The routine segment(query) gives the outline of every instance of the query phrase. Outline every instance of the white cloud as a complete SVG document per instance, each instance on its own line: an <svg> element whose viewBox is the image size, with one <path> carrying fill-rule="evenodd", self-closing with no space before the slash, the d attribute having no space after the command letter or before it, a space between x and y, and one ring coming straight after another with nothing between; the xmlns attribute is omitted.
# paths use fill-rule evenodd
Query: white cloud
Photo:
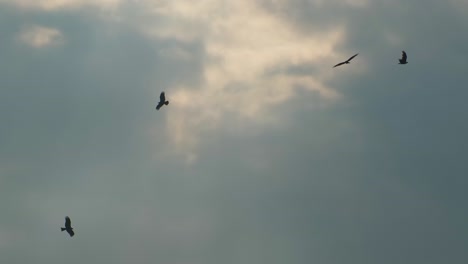
<svg viewBox="0 0 468 264"><path fill-rule="evenodd" d="M64 39L63 35L59 29L51 28L35 25L32 26L26 27L19 33L18 37L20 41L32 47L37 48L43 48L49 46L58 45L62 43Z"/></svg>
<svg viewBox="0 0 468 264"><path fill-rule="evenodd" d="M253 122L261 124L277 124L275 107L285 103L296 95L297 87L319 93L325 102L339 98L339 94L324 83L332 74L328 66L324 67L322 61L341 59L349 54L337 56L333 49L344 37L344 27L336 27L330 31L305 34L263 8L255 1L242 0L231 2L212 0L193 1L189 0L131 1L112 0L100 1L76 0L51 0L39 1L17 0L14 2L18 6L51 10L89 6L106 9L117 10L118 22L132 24L145 35L159 39L175 39L182 42L199 42L203 44L205 53L200 84L172 87L166 87L171 103L168 119L168 131L173 143L183 150L193 150L198 143L200 134L214 129L225 123L226 115L233 116L240 127L243 122ZM22 40L35 47L41 47L53 43L52 39L62 34L58 31L43 31L40 35L36 29L36 34L24 34ZM313 74L294 75L286 73L287 67L300 67L304 65L320 65ZM182 48L167 48L167 56L175 56L179 59L190 60L199 58ZM125 12L124 6L132 8L132 12ZM276 74L269 74L276 69L283 71ZM351 1L347 5L355 5L356 1ZM195 160L195 156L192 152L190 160ZM160 91L155 91L156 99ZM277 2L282 5L287 3Z"/></svg>
<svg viewBox="0 0 468 264"><path fill-rule="evenodd" d="M185 150L194 148L198 142L198 135L204 131L209 131L224 124L227 115L238 117L236 124L242 126L242 122L276 123L274 107L283 104L296 95L296 87L302 87L307 90L318 92L324 100L332 100L339 97L338 93L323 82L330 74L328 65L309 75L267 74L273 69L310 64L322 65L322 61L334 56L334 46L345 36L342 27L329 32L322 32L306 35L296 30L276 16L259 7L254 1L242 1L222 2L214 0L192 1L160 1L155 4L147 3L146 10L150 10L153 16L158 17L157 23L148 23L140 29L147 35L159 38L170 38L185 42L200 41L204 44L206 59L203 64L201 85L169 87L168 96L171 101L171 108L168 112L168 132L176 145ZM229 122L236 122L230 118Z"/></svg>

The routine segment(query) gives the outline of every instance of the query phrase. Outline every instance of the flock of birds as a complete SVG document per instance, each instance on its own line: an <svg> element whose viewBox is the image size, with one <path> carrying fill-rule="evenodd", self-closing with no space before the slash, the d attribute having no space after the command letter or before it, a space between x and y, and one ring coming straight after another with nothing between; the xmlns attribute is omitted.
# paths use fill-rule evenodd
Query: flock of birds
<svg viewBox="0 0 468 264"><path fill-rule="evenodd" d="M162 106L170 104L168 103L170 102L166 100L165 96L165 92L162 92L160 95L160 101L157 105L155 110L159 110ZM352 59L356 57L359 53L358 53L354 55L347 60L339 63L333 66L333 68L346 64L349 64ZM399 63L397 64L407 64L407 55L405 51L402 51L402 56L400 60L399 58Z"/></svg>
<svg viewBox="0 0 468 264"><path fill-rule="evenodd" d="M73 228L71 226L71 220L69 216L65 216L65 227L61 227L61 231L65 231L70 235L68 236L73 237L75 233L74 232ZM161 92L160 96L160 100L157 105L155 110L158 110L165 105L168 105L169 103L165 96L165 92ZM339 63L333 66L333 68L346 64L349 64L351 60L355 58L359 53L357 53L351 57L347 60ZM407 64L407 55L405 51L402 51L402 54L401 59L397 59L399 60L399 64Z"/></svg>

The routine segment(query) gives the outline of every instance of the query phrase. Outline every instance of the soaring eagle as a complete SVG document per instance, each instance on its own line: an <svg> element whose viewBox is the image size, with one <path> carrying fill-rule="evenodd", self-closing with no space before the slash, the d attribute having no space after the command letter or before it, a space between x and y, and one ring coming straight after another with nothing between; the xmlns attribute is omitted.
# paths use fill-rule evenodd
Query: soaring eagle
<svg viewBox="0 0 468 264"><path fill-rule="evenodd" d="M161 92L160 97L160 101L156 107L156 110L158 110L164 105L168 105L169 103L169 101L166 101L165 94L165 92Z"/></svg>
<svg viewBox="0 0 468 264"><path fill-rule="evenodd" d="M405 51L402 51L402 57L403 58L399 59L399 64L405 64L409 63L407 61L407 55Z"/></svg>
<svg viewBox="0 0 468 264"><path fill-rule="evenodd" d="M333 68L338 67L336 66L340 66L344 64L349 64L351 60L359 54L360 53L358 53L354 55L347 60L343 62L341 62L333 66Z"/></svg>
<svg viewBox="0 0 468 264"><path fill-rule="evenodd" d="M72 227L71 226L71 221L69 217L67 215L65 218L65 228L63 228L62 226L61 231L67 231L67 232L70 236L71 237L72 237L74 236L74 232Z"/></svg>

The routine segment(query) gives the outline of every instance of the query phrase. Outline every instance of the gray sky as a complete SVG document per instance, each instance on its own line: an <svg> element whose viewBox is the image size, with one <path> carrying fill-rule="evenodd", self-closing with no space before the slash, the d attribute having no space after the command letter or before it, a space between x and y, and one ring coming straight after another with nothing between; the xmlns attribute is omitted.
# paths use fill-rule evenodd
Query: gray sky
<svg viewBox="0 0 468 264"><path fill-rule="evenodd" d="M301 0L160 0L0 0L0 212L0 263L70 264L143 263L186 264L317 263L324 264L414 264L465 263L468 258L467 158L468 69L468 1L456 0L441 1ZM77 236L71 238L60 232L66 214L70 216ZM154 110L160 91L165 91L170 104L159 111ZM350 65L332 69L332 65L360 52ZM407 50L409 65L397 65L402 50Z"/></svg>

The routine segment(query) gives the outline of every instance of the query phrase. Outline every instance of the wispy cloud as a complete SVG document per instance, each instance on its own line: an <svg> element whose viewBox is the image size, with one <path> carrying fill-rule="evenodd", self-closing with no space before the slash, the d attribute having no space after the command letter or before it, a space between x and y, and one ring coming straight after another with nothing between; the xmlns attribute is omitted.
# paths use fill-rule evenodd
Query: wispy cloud
<svg viewBox="0 0 468 264"><path fill-rule="evenodd" d="M174 39L186 42L199 41L204 45L205 59L202 66L202 82L192 86L180 86L169 87L168 95L177 107L173 107L169 113L168 122L168 129L171 139L178 147L191 149L197 144L199 133L221 126L226 122L238 122L241 127L243 122L276 122L274 107L285 103L295 95L298 87L310 91L318 92L324 100L332 100L338 98L339 94L324 82L329 74L328 64L323 70L300 76L283 72L274 75L269 74L273 69L284 68L311 63L320 65L324 61L335 56L334 46L341 41L344 35L343 28L337 27L330 31L323 31L307 35L303 34L260 6L254 1L223 2L211 0L199 1L162 1L146 7L155 19L140 28L145 34L159 38ZM227 118L232 115L240 119Z"/></svg>
<svg viewBox="0 0 468 264"><path fill-rule="evenodd" d="M41 48L58 45L62 44L64 40L64 37L61 31L57 29L37 25L33 25L24 28L18 35L18 39L25 44L35 48Z"/></svg>

